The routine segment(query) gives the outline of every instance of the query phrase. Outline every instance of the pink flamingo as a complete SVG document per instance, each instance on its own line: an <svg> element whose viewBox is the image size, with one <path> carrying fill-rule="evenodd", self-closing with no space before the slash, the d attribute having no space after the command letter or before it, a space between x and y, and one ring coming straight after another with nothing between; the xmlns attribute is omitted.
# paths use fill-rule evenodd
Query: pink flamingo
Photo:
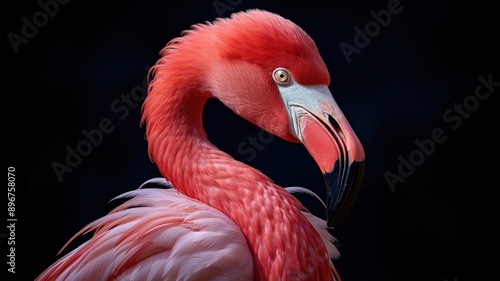
<svg viewBox="0 0 500 281"><path fill-rule="evenodd" d="M360 185L364 167L364 150L329 91L329 74L313 40L297 25L275 14L260 10L248 10L211 23L195 25L182 36L169 42L161 52L162 56L152 70L153 76L143 108L143 114L150 155L165 178L147 181L171 188L145 188L126 193L118 197L130 199L105 216L89 224L72 238L87 232L95 231L91 239L63 257L43 272L36 280L272 280L292 281L297 280L340 280L331 260L339 256L327 228L336 224L347 213ZM259 171L234 159L210 143L202 127L202 110L207 98L217 98L236 113L264 129L286 140L304 144L324 174L327 188L327 222L309 213L290 192L309 192L302 188L283 189Z"/></svg>

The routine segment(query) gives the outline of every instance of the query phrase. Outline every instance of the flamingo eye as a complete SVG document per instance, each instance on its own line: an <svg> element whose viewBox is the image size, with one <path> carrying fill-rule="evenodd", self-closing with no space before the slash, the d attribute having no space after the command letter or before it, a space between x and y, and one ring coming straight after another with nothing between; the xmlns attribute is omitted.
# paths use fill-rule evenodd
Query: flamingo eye
<svg viewBox="0 0 500 281"><path fill-rule="evenodd" d="M291 81L291 75L289 71L287 69L283 68L278 68L273 71L273 78L278 84L285 85L289 84Z"/></svg>

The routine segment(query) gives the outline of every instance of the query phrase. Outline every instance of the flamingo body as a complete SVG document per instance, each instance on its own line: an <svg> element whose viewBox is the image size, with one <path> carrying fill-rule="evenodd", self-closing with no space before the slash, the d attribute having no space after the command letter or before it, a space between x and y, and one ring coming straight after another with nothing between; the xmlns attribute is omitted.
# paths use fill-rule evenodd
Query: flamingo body
<svg viewBox="0 0 500 281"><path fill-rule="evenodd" d="M246 281L254 280L252 257L244 236L238 226L224 214L207 205L183 195L173 188L167 189L149 188L140 189L123 194L115 199L131 198L105 216L88 225L72 238L93 230L97 230L91 240L83 244L63 257L46 270L37 280L126 280L231 281L235 280ZM332 257L338 257L338 252L331 242L336 241L324 226L326 222L308 213L304 213L321 235ZM164 179L159 179L162 184L166 183Z"/></svg>
<svg viewBox="0 0 500 281"><path fill-rule="evenodd" d="M201 280L225 281L234 280L253 280L252 258L245 239L241 231L227 216L207 205L187 197L172 189L163 189L151 188L138 190L122 194L120 198L132 197L106 216L95 221L77 234L97 229L92 239L71 252L49 268L39 279L44 280L176 280L182 281Z"/></svg>
<svg viewBox="0 0 500 281"><path fill-rule="evenodd" d="M162 185L174 186L168 189L140 189L120 196L131 198L104 217L93 222L76 235L95 230L91 239L50 266L37 280L186 280L327 281L340 280L332 262L338 255L325 221L310 214L296 198L261 172L236 160L210 143L202 127L203 106L208 98L216 98L245 119L288 141L304 143L324 173L333 175L326 182L334 182L334 200L327 202L327 209L340 210L351 196L346 187L352 185L352 175L359 170L356 161L364 160L364 153L358 140L328 91L330 79L327 69L313 41L299 26L275 14L258 9L234 14L228 19L218 19L213 23L195 25L181 36L169 42L161 52L162 56L151 70L154 76L142 109L150 156L165 179L152 181Z"/></svg>

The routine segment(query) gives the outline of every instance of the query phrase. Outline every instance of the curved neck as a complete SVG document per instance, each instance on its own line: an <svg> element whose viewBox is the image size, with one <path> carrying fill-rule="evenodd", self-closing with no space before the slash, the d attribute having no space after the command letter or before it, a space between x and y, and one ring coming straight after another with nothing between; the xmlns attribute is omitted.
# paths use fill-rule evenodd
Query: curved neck
<svg viewBox="0 0 500 281"><path fill-rule="evenodd" d="M255 280L329 280L327 276L331 276L328 257L322 239L300 211L303 207L299 201L284 189L276 185L267 177L259 171L236 160L228 154L221 151L209 142L202 126L202 109L209 95L193 91L183 92L175 91L161 97L153 102L162 102L161 106L155 108L155 119L147 117L147 133L150 152L162 174L182 193L217 209L225 214L237 224L246 238L254 258Z"/></svg>

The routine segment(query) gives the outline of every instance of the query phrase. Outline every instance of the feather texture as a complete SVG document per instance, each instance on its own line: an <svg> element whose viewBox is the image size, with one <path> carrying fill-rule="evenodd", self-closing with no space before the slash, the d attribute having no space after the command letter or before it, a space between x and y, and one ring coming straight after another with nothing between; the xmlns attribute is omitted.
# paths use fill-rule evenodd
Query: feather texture
<svg viewBox="0 0 500 281"><path fill-rule="evenodd" d="M153 188L144 188L122 194L114 199L129 199L105 216L89 224L70 239L61 251L78 236L95 230L91 239L63 257L39 276L35 281L50 280L170 280L186 281L211 280L215 281L238 280L253 280L253 260L245 239L238 226L223 213L205 204L180 194L165 178L153 178L143 183L140 188L150 184L169 189ZM337 241L329 232L325 221L307 212L302 212L322 238L330 257L336 260L339 256L338 249L331 243ZM303 192L321 199L311 191L300 187L288 187L288 192ZM331 262L332 272L336 272Z"/></svg>
<svg viewBox="0 0 500 281"><path fill-rule="evenodd" d="M88 241L66 255L40 275L36 280L169 280L188 281L209 280L218 281L241 280L253 280L253 262L245 238L238 227L225 215L215 209L179 193L174 189L145 188L126 193L116 198L130 198L107 215L86 226L69 241L84 233L95 230L93 237Z"/></svg>

